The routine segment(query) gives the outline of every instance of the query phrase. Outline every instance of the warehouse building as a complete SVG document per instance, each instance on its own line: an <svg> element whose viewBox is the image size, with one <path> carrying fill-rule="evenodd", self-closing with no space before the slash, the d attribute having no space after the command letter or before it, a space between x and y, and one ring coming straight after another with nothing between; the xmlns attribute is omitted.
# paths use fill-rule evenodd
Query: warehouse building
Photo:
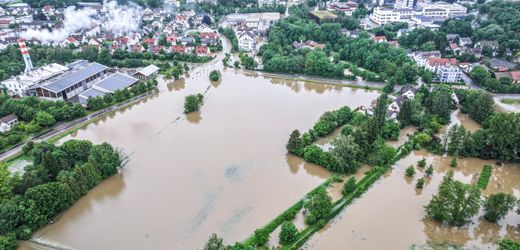
<svg viewBox="0 0 520 250"><path fill-rule="evenodd" d="M138 82L138 79L128 75L117 72L94 84L90 89L83 92L78 95L79 99L79 103L86 105L89 97L96 98L94 97L103 96L107 94L113 94L115 91L124 89L132 86Z"/></svg>
<svg viewBox="0 0 520 250"><path fill-rule="evenodd" d="M39 97L51 100L68 100L87 90L92 87L93 84L105 78L109 67L96 63L90 63L86 61L77 61L77 62L67 65L72 69L55 79L41 83L29 88L30 93Z"/></svg>

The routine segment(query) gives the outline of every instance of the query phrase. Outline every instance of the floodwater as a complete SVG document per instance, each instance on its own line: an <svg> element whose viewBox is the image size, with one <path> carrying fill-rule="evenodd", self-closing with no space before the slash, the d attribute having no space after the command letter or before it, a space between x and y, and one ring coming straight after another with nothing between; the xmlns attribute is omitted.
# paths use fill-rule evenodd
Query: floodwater
<svg viewBox="0 0 520 250"><path fill-rule="evenodd" d="M201 247L212 233L217 233L228 243L245 239L257 228L265 224L331 175L328 171L286 153L285 145L291 131L296 128L306 132L323 113L347 105L353 109L361 105L367 106L378 96L378 92L317 83L275 79L243 74L233 69L222 69L222 62L197 67L186 79L170 82L161 81L158 93L128 108L111 114L64 139L86 139L98 143L107 142L121 149L131 159L119 174L103 182L61 215L56 222L34 233L31 243L22 243L21 249L34 249L38 243L68 249L196 249ZM183 115L184 96L204 92L205 100L200 112ZM222 81L209 83L208 75L215 68L221 69Z"/></svg>
<svg viewBox="0 0 520 250"><path fill-rule="evenodd" d="M413 247L422 248L429 244L440 244L447 243L472 249L496 248L494 242L505 237L520 241L520 215L512 211L497 224L490 223L482 219L482 212L473 218L470 223L462 227L451 227L440 224L425 217L424 206L428 203L432 196L437 193L438 187L444 175L450 171L454 171L454 178L461 181L472 184L476 183L483 166L487 164L493 167L492 175L487 188L482 192L485 196L499 192L509 193L520 199L520 164L506 164L498 167L495 162L472 158L459 159L457 168L450 167L451 157L441 156L435 156L422 150L414 152L397 162L392 170L388 173L362 196L344 210L326 227L312 237L304 247L306 249L337 249L342 246L352 249L409 249ZM425 186L422 190L414 188L418 178L424 177L424 169L417 166L417 162L423 158L427 159L427 165L432 164L435 170L434 176L426 178ZM417 174L413 177L405 177L405 169L414 164Z"/></svg>

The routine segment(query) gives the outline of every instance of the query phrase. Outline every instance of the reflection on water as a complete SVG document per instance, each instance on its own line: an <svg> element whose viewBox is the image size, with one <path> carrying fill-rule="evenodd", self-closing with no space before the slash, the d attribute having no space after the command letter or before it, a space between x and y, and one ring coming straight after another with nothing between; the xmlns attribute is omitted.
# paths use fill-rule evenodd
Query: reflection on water
<svg viewBox="0 0 520 250"><path fill-rule="evenodd" d="M80 249L195 249L201 246L212 233L217 233L229 242L242 240L295 202L330 175L327 170L286 153L285 145L291 131L296 128L302 131L309 129L323 112L347 105L352 108L369 104L378 96L378 92L359 90L306 82L277 81L261 76L245 76L233 70L222 70L220 62L195 68L190 72L191 78L169 82L159 79L158 93L124 109L110 114L64 139L88 139L95 143L108 142L123 150L131 158L121 174L104 182L95 188L68 210L53 224L43 228L35 233L33 240L65 248ZM202 93L208 90L201 112L183 115L184 96L191 94ZM222 80L218 86L210 85L208 75L213 68L222 71Z"/></svg>
<svg viewBox="0 0 520 250"><path fill-rule="evenodd" d="M334 249L338 246L347 246L352 249L408 249L413 245L422 246L428 243L448 243L471 248L494 248L494 242L504 237L520 240L519 228L520 216L513 211L497 224L487 222L482 219L482 212L473 218L471 222L462 227L451 227L437 223L425 217L423 206L427 204L436 191L443 177L448 171L453 171L455 179L468 183L475 183L484 164L493 165L493 172L487 189L483 191L484 196L499 192L507 192L520 198L520 164L507 164L498 167L494 162L472 158L458 159L458 167L454 168L449 166L452 157L434 156L422 150L412 152L409 156L397 162L392 170L364 194L362 198L357 200L333 220L330 230L323 230L312 237L305 247L311 249ZM425 187L419 191L414 187L417 179L424 176L424 170L416 166L418 161L425 158L428 164L434 165L435 172L432 177L425 177ZM416 169L416 175L412 178L404 177L405 168L413 164Z"/></svg>

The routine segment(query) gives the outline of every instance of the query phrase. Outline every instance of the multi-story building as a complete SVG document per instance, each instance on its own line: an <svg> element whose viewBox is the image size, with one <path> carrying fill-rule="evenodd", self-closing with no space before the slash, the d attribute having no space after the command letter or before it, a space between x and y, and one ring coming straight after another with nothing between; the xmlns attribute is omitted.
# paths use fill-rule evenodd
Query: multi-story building
<svg viewBox="0 0 520 250"><path fill-rule="evenodd" d="M421 51L419 51L411 54L410 57L413 58L417 65L421 67L425 67L427 64L430 58L441 58L441 53L438 51L429 51L425 52Z"/></svg>
<svg viewBox="0 0 520 250"><path fill-rule="evenodd" d="M250 31L246 30L239 33L237 37L238 37L238 45L240 50L247 51L254 51L256 48L256 42L255 35Z"/></svg>
<svg viewBox="0 0 520 250"><path fill-rule="evenodd" d="M435 3L426 3L419 6L418 8L414 9L414 15L421 15L434 18L447 18L460 16L464 16L467 12L467 8L456 3L452 4L437 2Z"/></svg>
<svg viewBox="0 0 520 250"><path fill-rule="evenodd" d="M380 7L376 7L373 12L369 17L372 21L380 25L395 22L405 22L409 21L412 16L413 12L412 9L408 8L403 8L399 9Z"/></svg>
<svg viewBox="0 0 520 250"><path fill-rule="evenodd" d="M395 8L415 8L417 4L417 0L396 0L395 4Z"/></svg>
<svg viewBox="0 0 520 250"><path fill-rule="evenodd" d="M436 81L441 82L462 82L462 73L458 65L458 61L453 58L429 58L426 68L437 75Z"/></svg>

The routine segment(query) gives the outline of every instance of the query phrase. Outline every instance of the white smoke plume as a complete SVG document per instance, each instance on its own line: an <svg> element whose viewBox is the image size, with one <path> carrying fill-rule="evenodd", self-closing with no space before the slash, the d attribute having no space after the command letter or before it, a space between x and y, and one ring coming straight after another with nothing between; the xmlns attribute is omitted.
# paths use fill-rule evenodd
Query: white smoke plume
<svg viewBox="0 0 520 250"><path fill-rule="evenodd" d="M45 29L39 30L29 29L21 35L25 39L36 39L43 42L59 42L63 41L72 34L81 30L89 30L85 33L88 35L93 35L100 31L98 16L98 13L94 10L89 8L77 9L73 5L64 10L63 28L55 29L51 31ZM133 6L125 6L119 5L114 1L108 2L103 2L105 15L101 24L101 29L109 31L119 35L134 31L138 29L140 20L139 9Z"/></svg>

